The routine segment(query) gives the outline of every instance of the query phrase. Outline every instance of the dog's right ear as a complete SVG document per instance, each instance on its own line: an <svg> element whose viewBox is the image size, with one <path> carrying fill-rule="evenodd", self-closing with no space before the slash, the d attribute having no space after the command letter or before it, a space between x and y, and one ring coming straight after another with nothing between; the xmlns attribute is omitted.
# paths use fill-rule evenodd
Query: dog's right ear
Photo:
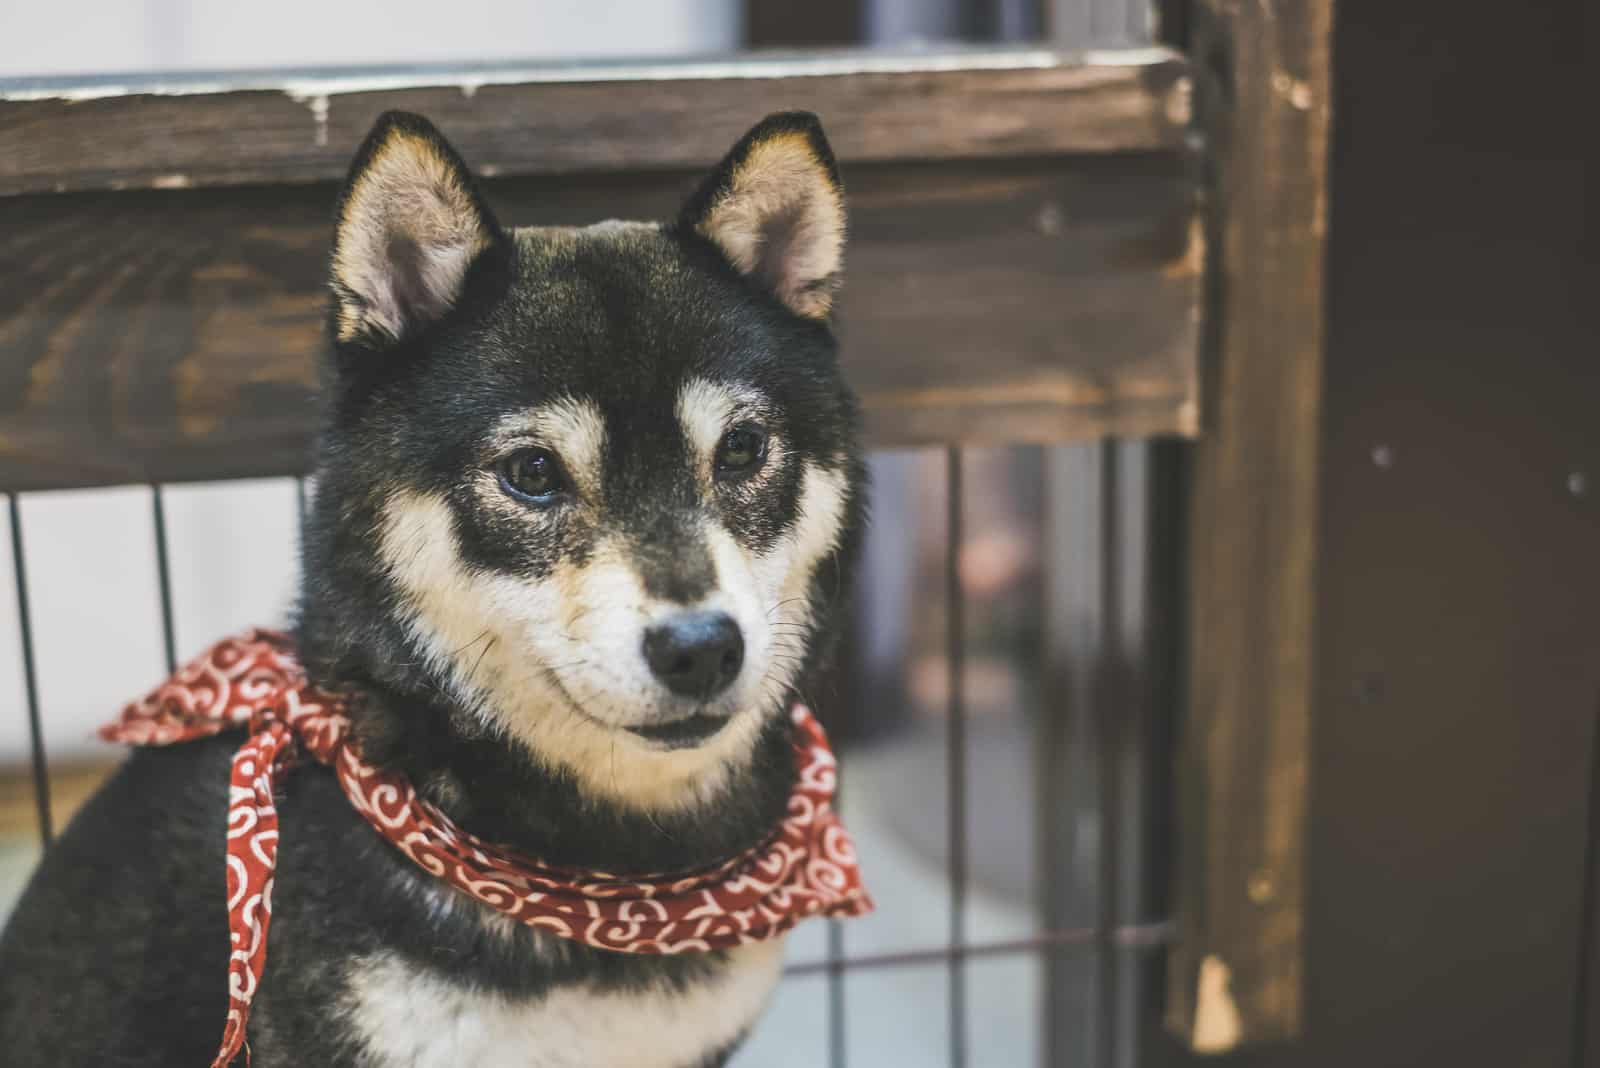
<svg viewBox="0 0 1600 1068"><path fill-rule="evenodd" d="M506 240L461 159L430 122L412 113L390 112L380 117L355 157L338 208L331 272L335 306L335 332L339 342L382 348L403 340L444 315L461 295L470 267L479 256Z"/></svg>

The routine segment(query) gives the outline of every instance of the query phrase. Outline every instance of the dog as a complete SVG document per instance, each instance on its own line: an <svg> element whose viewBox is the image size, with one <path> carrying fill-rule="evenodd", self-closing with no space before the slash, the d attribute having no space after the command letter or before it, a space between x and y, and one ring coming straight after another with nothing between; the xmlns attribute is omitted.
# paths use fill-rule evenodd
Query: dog
<svg viewBox="0 0 1600 1068"><path fill-rule="evenodd" d="M370 762L405 774L421 796L474 835L574 869L641 874L700 870L758 846L782 819L795 772L787 707L821 672L840 621L865 507L857 403L841 374L829 310L841 269L846 217L837 166L815 116L774 114L746 133L669 222L503 229L467 166L427 119L396 112L381 117L355 158L337 207L320 433L292 639L310 680L352 695L350 721ZM781 939L710 952L645 957L594 949L509 920L407 861L356 814L327 767L303 763L284 778L269 960L247 1027L252 1066L702 1068L724 1064L757 1017L781 973ZM229 766L239 735L134 752L49 849L0 940L0 1058L9 1066L166 1068L211 1063L225 1011L228 940L222 881Z"/></svg>

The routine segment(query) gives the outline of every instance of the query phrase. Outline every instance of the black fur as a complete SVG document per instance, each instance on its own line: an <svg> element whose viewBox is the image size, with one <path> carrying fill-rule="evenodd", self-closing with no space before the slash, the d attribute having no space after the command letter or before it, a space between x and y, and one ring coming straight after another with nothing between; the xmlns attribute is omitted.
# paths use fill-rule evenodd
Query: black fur
<svg viewBox="0 0 1600 1068"><path fill-rule="evenodd" d="M352 712L370 760L401 770L466 829L561 863L636 873L697 868L759 843L780 817L794 773L786 723L772 716L751 763L712 804L676 814L644 815L591 796L511 742L487 734L412 646L396 614L398 597L374 550L381 502L399 486L438 493L451 503L458 544L472 567L528 576L587 551L584 530L560 525L536 536L476 507L464 474L480 466L485 432L500 416L567 393L593 401L618 428L606 454L604 524L634 540L664 586L703 581L705 547L678 529L693 496L669 399L687 375L754 386L772 401L766 417L788 445L786 464L760 491L731 484L716 506L722 523L749 547L767 547L795 522L801 459L847 473L851 492L844 543L813 581L818 637L806 648L802 688L820 666L852 557L861 509L855 403L840 376L828 326L793 314L694 232L693 220L762 130L807 129L832 181L838 178L815 118L784 115L751 132L692 199L678 223L657 230L603 228L560 239L501 230L464 168L461 175L493 236L452 308L410 324L399 342L368 333L334 347L327 366L315 496L307 524L296 638L313 680L357 695ZM226 945L222 854L228 760L238 735L136 754L79 814L39 867L0 944L0 1058L8 1066L209 1064L225 1018ZM477 988L529 995L579 981L604 989L692 983L720 966L721 954L658 958L601 953L521 929L511 939L489 935L468 908L436 909L431 879L376 836L351 808L327 768L305 764L291 773L279 798L282 832L267 969L250 1024L254 1066L363 1064L337 999L345 962L382 949ZM428 123L413 116L385 116L357 157L353 177L395 128L428 138L457 167L460 162ZM706 1050L705 1066L722 1064L731 1050Z"/></svg>

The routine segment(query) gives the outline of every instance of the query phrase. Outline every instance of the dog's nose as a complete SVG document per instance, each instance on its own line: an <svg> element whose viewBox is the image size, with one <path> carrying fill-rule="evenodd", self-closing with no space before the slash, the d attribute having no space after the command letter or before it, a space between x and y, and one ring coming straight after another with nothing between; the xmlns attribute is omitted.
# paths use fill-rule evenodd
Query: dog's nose
<svg viewBox="0 0 1600 1068"><path fill-rule="evenodd" d="M722 692L737 675L742 665L744 646L740 629L732 618L722 612L691 612L678 615L646 631L643 644L645 657L653 673L674 694L706 700Z"/></svg>

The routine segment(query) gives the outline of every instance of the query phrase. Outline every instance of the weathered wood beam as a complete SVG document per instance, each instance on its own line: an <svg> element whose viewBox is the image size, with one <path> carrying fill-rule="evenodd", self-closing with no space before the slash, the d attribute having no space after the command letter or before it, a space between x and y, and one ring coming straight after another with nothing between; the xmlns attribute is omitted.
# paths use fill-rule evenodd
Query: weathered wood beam
<svg viewBox="0 0 1600 1068"><path fill-rule="evenodd" d="M1189 170L1176 154L1158 153L1052 159L844 165L852 221L844 297L838 320L848 372L863 399L870 439L878 445L1059 440L1107 435L1189 434L1196 428L1200 240ZM0 197L0 412L0 490L289 474L305 470L316 422L313 388L322 341L326 264L334 186L321 185ZM670 216L697 175L646 173L493 180L487 190L499 216L513 223L577 224L607 217Z"/></svg>
<svg viewBox="0 0 1600 1068"><path fill-rule="evenodd" d="M353 147L382 111L398 108L426 113L448 132L458 149L487 175L509 176L694 168L715 162L735 134L768 112L800 108L820 113L840 158L861 162L965 159L1177 149L1189 118L1188 84L1183 59L1164 48L1082 53L1022 49L961 49L903 54L853 51L774 55L711 61L525 66L66 80L0 80L0 194L325 181L342 177Z"/></svg>
<svg viewBox="0 0 1600 1068"><path fill-rule="evenodd" d="M1169 1025L1198 1052L1222 1052L1241 1045L1294 1038L1301 1029L1305 976L1305 834L1310 723L1323 350L1332 0L1200 0L1192 7L1197 110L1211 150L1213 222L1206 385L1210 403L1194 457L1190 522L1187 709L1181 728L1178 861L1175 891L1180 936L1169 965Z"/></svg>

